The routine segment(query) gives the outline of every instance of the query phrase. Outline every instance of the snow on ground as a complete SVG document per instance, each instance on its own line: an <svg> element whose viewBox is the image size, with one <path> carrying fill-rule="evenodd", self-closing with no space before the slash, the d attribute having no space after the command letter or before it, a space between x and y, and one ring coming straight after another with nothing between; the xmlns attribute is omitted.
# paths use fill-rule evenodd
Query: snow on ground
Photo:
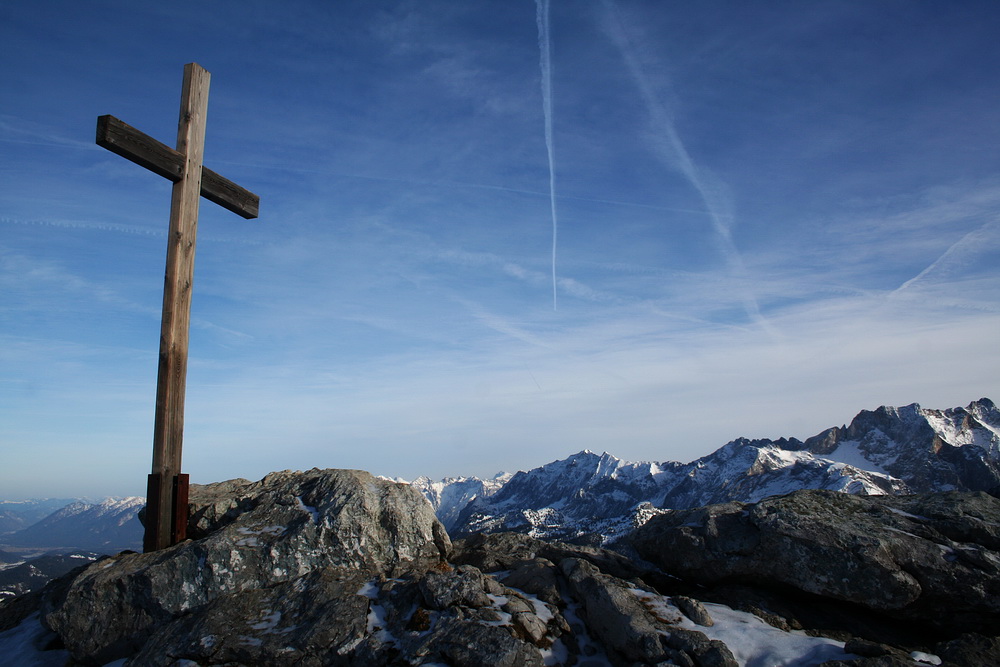
<svg viewBox="0 0 1000 667"><path fill-rule="evenodd" d="M44 642L48 633L40 624L37 613L28 617L19 625L0 634L0 656L3 656L4 664L15 665L19 667L63 667L69 659L69 653L64 650L40 651L38 646Z"/></svg>
<svg viewBox="0 0 1000 667"><path fill-rule="evenodd" d="M356 594L369 599L369 611L367 617L367 635L374 634L379 641L385 644L398 645L398 641L388 629L387 612L378 602L379 587L375 581L370 581L363 585Z"/></svg>
<svg viewBox="0 0 1000 667"><path fill-rule="evenodd" d="M855 656L843 652L844 643L826 638L809 636L800 631L786 632L769 625L753 614L734 610L724 605L706 603L705 607L715 622L715 626L707 628L696 626L689 621L691 627L703 632L712 639L718 639L728 646L742 667L804 667L820 664L829 660L844 659Z"/></svg>
<svg viewBox="0 0 1000 667"><path fill-rule="evenodd" d="M314 507L305 505L301 496L294 496L297 504L297 508L304 512L306 512L310 514L314 523L318 525L320 523L321 519L319 511Z"/></svg>
<svg viewBox="0 0 1000 667"><path fill-rule="evenodd" d="M918 651L914 651L910 653L911 659L918 663L925 663L931 665L941 665L942 661L939 656Z"/></svg>
<svg viewBox="0 0 1000 667"><path fill-rule="evenodd" d="M809 636L800 631L786 632L769 625L753 614L742 612L721 604L703 603L715 623L712 627L699 626L682 614L679 609L669 602L669 598L638 589L631 589L643 602L646 607L662 618L680 618L679 627L702 632L711 639L719 640L727 645L741 667L810 667L831 660L855 658L843 650L844 643L826 638Z"/></svg>

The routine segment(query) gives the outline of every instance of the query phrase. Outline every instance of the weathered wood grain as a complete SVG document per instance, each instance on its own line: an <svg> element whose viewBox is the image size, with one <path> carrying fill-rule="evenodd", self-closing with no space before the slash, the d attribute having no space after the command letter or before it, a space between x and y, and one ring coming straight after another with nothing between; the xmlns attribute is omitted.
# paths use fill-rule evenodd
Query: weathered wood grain
<svg viewBox="0 0 1000 667"><path fill-rule="evenodd" d="M165 548L183 539L187 518L187 475L181 473L186 379L196 239L200 198L205 198L248 219L258 217L259 197L203 166L210 74L197 63L185 64L176 148L171 148L110 115L98 117L96 144L173 181L164 285L154 426L152 471L148 479L147 509L143 550L153 551Z"/></svg>
<svg viewBox="0 0 1000 667"><path fill-rule="evenodd" d="M184 163L184 155L111 115L105 115L98 118L96 137L96 144L174 182L180 181ZM259 196L204 166L202 172L201 196L247 219L253 219L259 216Z"/></svg>

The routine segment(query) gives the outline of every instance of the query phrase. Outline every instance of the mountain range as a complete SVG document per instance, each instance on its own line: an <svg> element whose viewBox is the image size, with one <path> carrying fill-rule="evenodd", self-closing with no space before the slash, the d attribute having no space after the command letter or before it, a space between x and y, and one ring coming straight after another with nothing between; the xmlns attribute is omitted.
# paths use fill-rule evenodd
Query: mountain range
<svg viewBox="0 0 1000 667"><path fill-rule="evenodd" d="M449 478L436 482L421 477L412 482L434 506L439 518L453 536L484 532L516 531L535 537L608 544L659 512L733 501L751 502L801 489L822 489L862 495L904 495L940 491L994 491L1000 489L1000 409L985 397L963 408L925 409L916 404L861 411L849 425L830 428L804 441L792 438L748 440L742 437L693 462L628 462L607 453L597 454L587 450L537 468L484 480L473 477Z"/></svg>
<svg viewBox="0 0 1000 667"><path fill-rule="evenodd" d="M70 549L84 549L108 553L115 553L124 549L140 550L142 539L142 527L135 515L145 504L145 498L139 497L108 498L97 504L80 500L68 502L41 519L19 530L0 535L0 544L25 548Z"/></svg>
<svg viewBox="0 0 1000 667"><path fill-rule="evenodd" d="M925 409L916 404L861 411L848 425L833 427L803 441L791 438L749 440L741 437L692 462L632 462L586 450L531 470L499 474L491 478L451 477L436 481L422 476L411 482L433 506L438 518L454 537L480 532L516 531L535 537L568 540L591 544L610 543L658 513L731 501L752 502L801 489L822 489L862 495L899 495L940 491L989 491L1000 488L1000 409L985 397L963 408ZM9 519L0 533L0 544L37 548L75 548L107 553L140 548L142 528L135 516L145 503L144 498L110 498L102 502L48 500L0 503L0 519Z"/></svg>
<svg viewBox="0 0 1000 667"><path fill-rule="evenodd" d="M83 501L83 499L61 499L45 498L16 501L6 500L0 500L0 535L23 529L43 519L52 513L73 502Z"/></svg>

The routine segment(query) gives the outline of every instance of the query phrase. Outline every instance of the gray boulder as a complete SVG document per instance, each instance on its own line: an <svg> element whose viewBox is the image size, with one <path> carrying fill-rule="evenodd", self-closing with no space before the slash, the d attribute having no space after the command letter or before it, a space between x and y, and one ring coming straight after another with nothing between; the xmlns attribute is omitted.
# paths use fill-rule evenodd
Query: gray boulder
<svg viewBox="0 0 1000 667"><path fill-rule="evenodd" d="M637 596L610 576L602 574L596 567L581 559L567 558L560 563L560 567L576 599L581 601L583 614L590 632L600 640L604 647L621 656L625 662L658 663L669 659L663 639L666 628L661 628L653 617L645 610Z"/></svg>
<svg viewBox="0 0 1000 667"><path fill-rule="evenodd" d="M490 601L484 586L484 576L476 567L467 566L461 566L456 570L440 570L427 572L420 582L420 590L429 607L436 610L443 610L452 606L484 607L489 605Z"/></svg>
<svg viewBox="0 0 1000 667"><path fill-rule="evenodd" d="M1000 665L1000 637L989 637L971 633L967 633L937 645L934 652L948 664L952 664L960 667L981 667L985 665Z"/></svg>
<svg viewBox="0 0 1000 667"><path fill-rule="evenodd" d="M974 627L996 634L1000 629L1000 500L984 493L951 493L904 497L867 497L820 491L801 491L785 496L769 498L753 504L731 503L671 512L653 518L629 538L639 555L670 573L704 586L736 581L766 587L790 587L803 592L850 603L899 618L918 618L943 628Z"/></svg>
<svg viewBox="0 0 1000 667"><path fill-rule="evenodd" d="M180 616L155 631L131 659L130 664L151 667L168 667L183 659L199 664L218 664L321 665L348 664L345 654L365 640L368 633L369 598L359 594L368 582L367 575L336 568L322 568L296 579L264 588L252 588L219 597L196 612ZM308 595L299 594L308 589Z"/></svg>
<svg viewBox="0 0 1000 667"><path fill-rule="evenodd" d="M543 653L570 629L557 607L507 587L469 563L454 567L445 561L453 548L430 506L417 490L357 471L315 470L303 473L275 473L258 482L235 480L192 488L190 534L196 538L150 554L122 553L53 583L40 595L43 624L56 634L76 664L100 665L126 657L128 665L159 667L226 665L364 666L418 664L543 666Z"/></svg>
<svg viewBox="0 0 1000 667"><path fill-rule="evenodd" d="M939 645L948 662L963 665L996 653L995 633L982 629L996 621L1000 526L995 497L961 494L900 498L869 498L810 492L744 505L735 503L664 515L634 534L632 548L646 560L594 547L546 542L517 534L477 535L453 544L417 490L356 471L277 472L256 483L238 479L192 489L190 541L151 554L121 553L52 582L44 591L0 612L0 625L28 622L40 604L42 620L79 665L99 665L125 658L128 665L151 667L270 665L347 667L432 664L529 666L609 662L617 667L664 664L692 667L731 667L736 664L729 648L700 631L713 622L698 600L717 600L724 588L789 627L822 632L827 620L799 626L795 614L821 600L853 616L890 614L895 624L918 627L929 617L981 634L940 633L911 642L886 639L878 633L847 633L860 652L840 663L869 667ZM681 614L704 626L697 630Z"/></svg>
<svg viewBox="0 0 1000 667"><path fill-rule="evenodd" d="M677 595L672 597L673 602L684 615L698 625L706 627L710 627L714 626L714 621L704 606L701 602L690 597Z"/></svg>
<svg viewBox="0 0 1000 667"><path fill-rule="evenodd" d="M551 604L562 604L562 598L560 594L556 567L552 562L544 558L535 558L524 560L513 564L509 573L504 579L504 583L508 586L528 592Z"/></svg>
<svg viewBox="0 0 1000 667"><path fill-rule="evenodd" d="M145 644L155 629L227 595L298 579L318 569L332 568L360 573L367 577L392 576L412 568L424 568L446 557L451 543L426 500L410 486L379 479L359 470L314 470L302 473L284 472L272 474L255 483L238 480L191 489L192 518L206 537L147 554L128 553L93 564L43 602L44 625L57 633L75 658L103 663L133 654Z"/></svg>
<svg viewBox="0 0 1000 667"><path fill-rule="evenodd" d="M570 626L558 613L548 625L549 634L561 639L571 655L581 654L586 646L600 646L613 664L623 666L667 663L692 667L734 667L737 663L725 644L708 639L703 633L680 627L681 617L665 618L657 608L647 608L642 596L655 598L644 581L661 581L665 578L648 565L601 548L539 540L517 533L495 533L478 535L455 542L453 558L455 562L470 563L485 571L496 571L505 585L569 610L567 615L581 619ZM514 614L515 625L522 608L514 600L503 608ZM701 606L691 599L689 609ZM706 613L700 620L711 622Z"/></svg>

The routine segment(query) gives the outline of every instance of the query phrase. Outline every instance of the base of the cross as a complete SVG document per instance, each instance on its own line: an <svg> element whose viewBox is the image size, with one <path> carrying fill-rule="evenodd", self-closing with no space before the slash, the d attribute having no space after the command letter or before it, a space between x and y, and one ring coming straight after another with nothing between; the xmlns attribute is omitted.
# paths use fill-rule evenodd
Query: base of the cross
<svg viewBox="0 0 1000 667"><path fill-rule="evenodd" d="M162 526L157 518L161 516L160 508L161 488L164 476L154 473L148 475L147 490L147 503L145 515L145 528L143 544L143 552L150 552L179 543L185 539L188 520L189 475L181 473L169 480L172 485L172 507L170 524ZM169 539L164 543L160 536L169 532Z"/></svg>

